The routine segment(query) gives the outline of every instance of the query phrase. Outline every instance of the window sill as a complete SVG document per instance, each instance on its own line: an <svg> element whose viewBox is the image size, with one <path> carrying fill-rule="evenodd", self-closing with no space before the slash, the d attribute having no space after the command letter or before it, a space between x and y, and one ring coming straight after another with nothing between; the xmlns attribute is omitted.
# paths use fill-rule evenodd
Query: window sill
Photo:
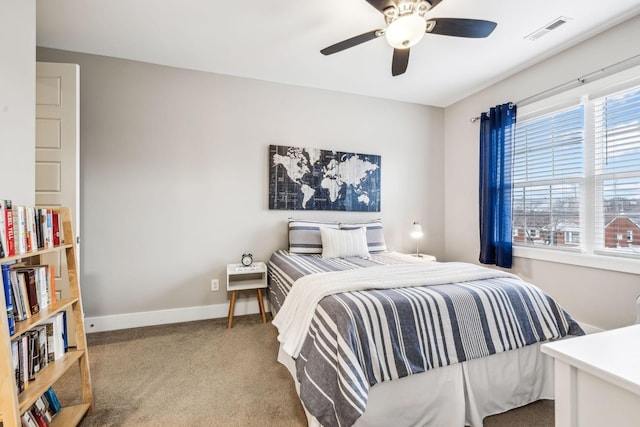
<svg viewBox="0 0 640 427"><path fill-rule="evenodd" d="M636 274L640 274L640 260L613 257L602 255L590 255L579 253L560 250L548 249L542 249L513 245L513 256L516 257L533 259L579 266Z"/></svg>

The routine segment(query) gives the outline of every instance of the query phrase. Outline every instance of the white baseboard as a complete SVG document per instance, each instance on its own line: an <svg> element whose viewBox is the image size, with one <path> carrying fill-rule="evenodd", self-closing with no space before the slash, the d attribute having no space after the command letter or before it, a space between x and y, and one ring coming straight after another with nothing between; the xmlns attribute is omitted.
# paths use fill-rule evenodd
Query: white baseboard
<svg viewBox="0 0 640 427"><path fill-rule="evenodd" d="M143 312L130 313L104 316L86 317L84 321L86 333L100 332L123 329L151 326L158 325L228 317L229 303L203 306L189 307ZM259 313L259 308L255 298L246 298L238 299L235 305L234 316L238 316ZM266 299L264 305L266 311L271 310Z"/></svg>
<svg viewBox="0 0 640 427"><path fill-rule="evenodd" d="M86 333L100 332L123 329L193 321L228 317L229 303L221 304L142 312L106 316L86 317L84 322ZM238 316L259 313L259 308L254 299L242 299L236 301L234 315ZM582 322L578 322L585 332L589 334L603 331L603 329ZM270 306L268 301L265 297L264 302L265 311L270 311Z"/></svg>

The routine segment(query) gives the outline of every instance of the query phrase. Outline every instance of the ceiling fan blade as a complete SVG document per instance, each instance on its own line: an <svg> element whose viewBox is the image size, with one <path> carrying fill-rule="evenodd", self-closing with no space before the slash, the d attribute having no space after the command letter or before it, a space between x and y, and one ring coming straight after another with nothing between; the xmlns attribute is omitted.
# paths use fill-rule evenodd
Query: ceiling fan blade
<svg viewBox="0 0 640 427"><path fill-rule="evenodd" d="M367 2L375 8L382 13L383 13L386 8L397 6L395 1L390 0L366 0ZM438 0L436 1L440 1L442 0Z"/></svg>
<svg viewBox="0 0 640 427"><path fill-rule="evenodd" d="M442 0L427 0L431 5L430 9L428 10L431 10L439 4Z"/></svg>
<svg viewBox="0 0 640 427"><path fill-rule="evenodd" d="M481 20L457 18L435 18L433 19L429 19L427 28L430 27L429 23L434 22L435 24L428 33L450 36L473 38L484 38L490 35L497 25L495 22Z"/></svg>
<svg viewBox="0 0 640 427"><path fill-rule="evenodd" d="M374 30L369 32L361 34L357 36L347 39L325 48L320 51L323 55L330 55L355 46L374 39L378 37L382 34L381 30Z"/></svg>
<svg viewBox="0 0 640 427"><path fill-rule="evenodd" d="M408 65L410 48L402 49L395 48L393 53L392 70L392 75L395 76L402 74L406 71Z"/></svg>

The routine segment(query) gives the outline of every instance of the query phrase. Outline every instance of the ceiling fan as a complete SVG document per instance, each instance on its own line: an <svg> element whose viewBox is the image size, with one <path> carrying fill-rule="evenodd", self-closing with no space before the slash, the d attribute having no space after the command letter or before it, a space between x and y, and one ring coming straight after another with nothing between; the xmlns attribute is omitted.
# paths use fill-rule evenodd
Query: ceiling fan
<svg viewBox="0 0 640 427"><path fill-rule="evenodd" d="M404 73L408 65L410 48L419 42L426 33L469 38L484 38L490 35L495 28L497 24L491 21L457 18L425 18L425 14L439 4L443 0L365 0L383 14L387 25L385 28L370 31L342 41L325 48L320 51L323 55L330 55L380 37L384 35L387 41L394 49L392 63L392 75L396 76Z"/></svg>

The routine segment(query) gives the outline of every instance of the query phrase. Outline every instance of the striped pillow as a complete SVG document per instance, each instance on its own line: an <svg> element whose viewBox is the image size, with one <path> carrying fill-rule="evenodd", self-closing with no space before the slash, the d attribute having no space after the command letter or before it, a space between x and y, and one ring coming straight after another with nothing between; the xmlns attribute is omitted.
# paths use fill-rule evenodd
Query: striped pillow
<svg viewBox="0 0 640 427"><path fill-rule="evenodd" d="M299 254L322 254L322 243L320 229L322 227L339 230L339 224L336 222L327 222L300 220L289 218L288 228L289 244L289 252Z"/></svg>
<svg viewBox="0 0 640 427"><path fill-rule="evenodd" d="M324 227L320 229L323 250L322 251L322 258L333 258L356 257L369 258L369 252L367 248L366 231L364 227L353 230L337 230Z"/></svg>
<svg viewBox="0 0 640 427"><path fill-rule="evenodd" d="M377 219L368 222L358 223L340 223L340 229L349 230L357 229L362 227L366 227L366 238L369 252L373 253L376 252L385 252L387 249L384 237L382 219Z"/></svg>

